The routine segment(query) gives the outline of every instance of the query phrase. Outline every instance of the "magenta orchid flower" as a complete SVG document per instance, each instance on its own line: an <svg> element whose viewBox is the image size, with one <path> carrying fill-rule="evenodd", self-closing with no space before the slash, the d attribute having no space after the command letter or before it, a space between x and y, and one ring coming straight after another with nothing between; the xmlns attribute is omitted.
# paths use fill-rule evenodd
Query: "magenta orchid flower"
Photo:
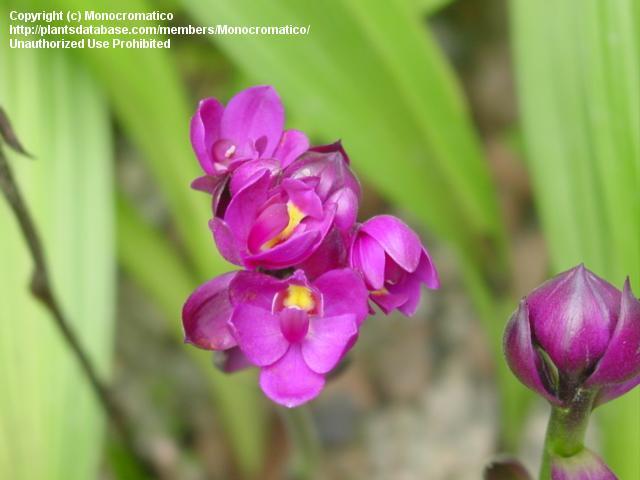
<svg viewBox="0 0 640 480"><path fill-rule="evenodd" d="M261 170L256 173L230 200L221 217L214 217L210 224L217 246L224 257L232 263L251 269L261 267L270 270L274 270L292 267L304 261L319 247L335 221L337 212L343 208L341 195L332 195L325 199L318 193L317 188L320 184L316 177L298 179L292 178L283 178L275 187L272 173L268 170Z"/></svg>
<svg viewBox="0 0 640 480"><path fill-rule="evenodd" d="M361 192L359 183L347 164L348 159L340 144L336 143L322 148L323 152L311 151L304 154L282 171L274 160L251 160L238 167L231 175L228 187L214 194L214 218L210 224L217 245L224 257L231 262L247 268L263 267L271 270L292 267L302 263L315 253L321 246L332 249L337 245L333 239L322 243L332 227L340 233L342 246L346 245L350 238L356 219L359 199ZM319 270L312 259L304 268ZM333 267L344 266L334 263Z"/></svg>
<svg viewBox="0 0 640 480"><path fill-rule="evenodd" d="M220 177L246 161L260 159L276 159L283 169L310 147L307 138L303 133L296 130L284 130L284 108L276 91L271 86L257 86L246 89L234 96L225 107L215 98L208 98L201 101L191 121L191 141L193 149L205 174L212 177ZM205 181L200 181L195 186L202 185Z"/></svg>
<svg viewBox="0 0 640 480"><path fill-rule="evenodd" d="M438 273L426 249L415 232L395 216L381 215L372 218L360 225L351 246L350 257L351 267L361 272L371 293L370 298L387 314L396 309L409 316L414 314L420 301L421 283L434 290L439 287Z"/></svg>
<svg viewBox="0 0 640 480"><path fill-rule="evenodd" d="M310 400L319 394L325 383L324 375L334 368L354 342L360 325L368 313L367 292L361 279L352 269L328 271L310 284L302 271L298 270L289 278L282 280L257 272L242 272L236 275L230 285L230 296L235 307L229 323L232 328L239 347L250 361L261 368L260 385L265 394L274 401L289 407L297 406Z"/></svg>

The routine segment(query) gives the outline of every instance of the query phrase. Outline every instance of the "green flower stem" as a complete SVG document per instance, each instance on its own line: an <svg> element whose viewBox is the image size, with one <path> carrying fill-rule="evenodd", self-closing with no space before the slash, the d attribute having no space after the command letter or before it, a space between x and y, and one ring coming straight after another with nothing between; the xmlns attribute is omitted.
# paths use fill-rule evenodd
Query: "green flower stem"
<svg viewBox="0 0 640 480"><path fill-rule="evenodd" d="M315 427L311 413L306 406L285 410L282 412L290 439L293 456L292 468L293 478L297 480L311 480L317 477L320 461L322 449L318 434Z"/></svg>
<svg viewBox="0 0 640 480"><path fill-rule="evenodd" d="M584 440L595 396L595 392L580 389L569 406L565 407L552 406L551 414L548 425L545 439L542 463L539 480L551 480L551 460L553 456L571 457L581 452L584 448Z"/></svg>

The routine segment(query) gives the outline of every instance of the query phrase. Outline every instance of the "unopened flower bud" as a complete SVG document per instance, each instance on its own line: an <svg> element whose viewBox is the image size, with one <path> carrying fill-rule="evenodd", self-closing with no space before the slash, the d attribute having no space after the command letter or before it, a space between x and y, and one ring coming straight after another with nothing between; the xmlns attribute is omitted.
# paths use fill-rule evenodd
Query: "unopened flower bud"
<svg viewBox="0 0 640 480"><path fill-rule="evenodd" d="M545 283L523 299L507 326L504 339L504 349L510 368L521 381L556 405L567 405L580 389L598 392L593 405L596 406L621 395L640 383L640 302L633 296L628 279L622 292L580 264Z"/></svg>

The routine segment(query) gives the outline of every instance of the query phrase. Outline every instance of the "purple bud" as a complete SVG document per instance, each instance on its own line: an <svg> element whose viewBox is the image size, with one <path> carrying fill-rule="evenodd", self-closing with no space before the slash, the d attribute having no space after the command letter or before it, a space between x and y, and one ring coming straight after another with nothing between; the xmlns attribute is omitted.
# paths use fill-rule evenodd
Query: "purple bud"
<svg viewBox="0 0 640 480"><path fill-rule="evenodd" d="M525 468L517 459L509 457L499 456L493 460L485 468L483 479L487 480L531 480L531 477Z"/></svg>
<svg viewBox="0 0 640 480"><path fill-rule="evenodd" d="M337 143L327 146L315 147L301 156L284 171L285 177L300 179L313 177L318 179L316 190L320 197L325 200L338 191L345 188L351 190L359 201L361 194L361 188L358 180L349 167L348 156L338 141Z"/></svg>
<svg viewBox="0 0 640 480"><path fill-rule="evenodd" d="M551 480L617 480L617 477L596 454L585 448L577 454L569 457L554 456L551 460Z"/></svg>
<svg viewBox="0 0 640 480"><path fill-rule="evenodd" d="M314 147L310 148L310 151L318 152L323 153L331 153L338 152L343 158L347 165L351 164L350 163L350 159L346 151L342 145L341 139L333 143Z"/></svg>
<svg viewBox="0 0 640 480"><path fill-rule="evenodd" d="M623 293L584 267L580 265L555 277L538 288L521 301L519 308L512 317L505 331L504 347L507 360L512 370L524 384L541 394L552 403L562 405L571 400L578 388L595 389L599 391L595 404L601 404L622 394L640 382L640 304L632 293L627 279Z"/></svg>
<svg viewBox="0 0 640 480"><path fill-rule="evenodd" d="M381 215L372 218L361 225L355 235L350 252L350 265L362 273L366 284L371 293L370 297L386 314L396 309L407 315L413 315L417 309L422 283L433 290L439 287L438 273L426 249L422 244L417 234L399 219L388 215Z"/></svg>
<svg viewBox="0 0 640 480"><path fill-rule="evenodd" d="M227 324L232 312L232 308L229 297L229 285L238 272L230 272L210 280L197 288L189 297L183 307L182 316L185 341L203 349L214 350L226 350L237 345Z"/></svg>

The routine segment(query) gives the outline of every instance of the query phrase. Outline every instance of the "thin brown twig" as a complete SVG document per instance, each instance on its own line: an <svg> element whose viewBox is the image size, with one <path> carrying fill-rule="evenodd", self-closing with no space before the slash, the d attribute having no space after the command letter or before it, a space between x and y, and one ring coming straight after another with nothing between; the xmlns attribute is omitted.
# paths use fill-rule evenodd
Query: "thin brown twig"
<svg viewBox="0 0 640 480"><path fill-rule="evenodd" d="M31 292L50 312L53 320L76 359L112 425L121 438L124 445L145 473L154 478L160 476L153 462L150 462L135 441L132 427L123 409L105 382L103 382L77 336L70 325L53 290L49 275L42 244L37 229L16 182L0 142L0 188L14 214L27 245L34 264L30 285ZM26 154L10 126L6 116L0 107L0 121L2 125L0 136L8 145L19 153Z"/></svg>

